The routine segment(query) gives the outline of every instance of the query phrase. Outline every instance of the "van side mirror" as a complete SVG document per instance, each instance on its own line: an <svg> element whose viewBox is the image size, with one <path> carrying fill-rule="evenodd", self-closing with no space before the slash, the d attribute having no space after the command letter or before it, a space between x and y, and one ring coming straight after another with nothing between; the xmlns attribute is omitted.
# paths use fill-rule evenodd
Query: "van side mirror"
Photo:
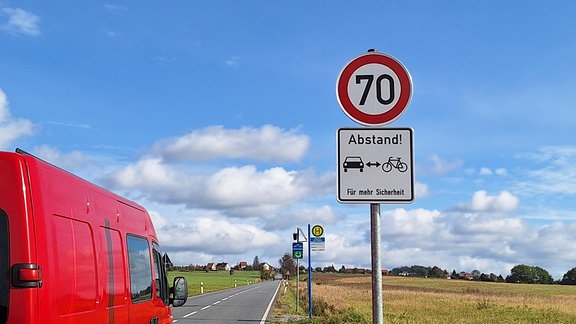
<svg viewBox="0 0 576 324"><path fill-rule="evenodd" d="M178 307L183 305L186 303L188 295L188 287L186 279L183 277L175 277L174 279L173 286L171 289L173 296L173 298L171 298L171 303L174 307Z"/></svg>

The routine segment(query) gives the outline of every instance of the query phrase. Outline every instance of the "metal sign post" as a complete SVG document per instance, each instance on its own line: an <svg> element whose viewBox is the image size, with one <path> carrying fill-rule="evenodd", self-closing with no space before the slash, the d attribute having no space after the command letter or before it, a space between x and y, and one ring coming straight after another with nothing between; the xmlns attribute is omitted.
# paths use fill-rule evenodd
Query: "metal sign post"
<svg viewBox="0 0 576 324"><path fill-rule="evenodd" d="M296 259L296 268L297 272L296 285L296 313L298 313L299 309L299 272L299 259Z"/></svg>
<svg viewBox="0 0 576 324"><path fill-rule="evenodd" d="M372 301L373 323L383 323L383 305L382 274L380 261L381 251L380 208L380 204L375 204L370 204L371 216L371 242L372 284Z"/></svg>
<svg viewBox="0 0 576 324"><path fill-rule="evenodd" d="M293 244L293 252L292 256L296 258L296 314L299 310L299 272L300 274L299 267L299 261L302 257L303 251L303 244L300 242L307 242L307 238L299 227L297 227L297 231L293 234L293 239L297 242ZM300 240L300 234L301 232L304 238L303 241ZM310 255L310 250L309 253ZM310 258L309 261L310 263Z"/></svg>
<svg viewBox="0 0 576 324"><path fill-rule="evenodd" d="M311 320L312 316L312 312L313 308L312 307L313 303L312 298L312 274L311 253L311 242L308 242L308 290L309 310L309 317ZM311 227L309 223L308 226L308 237L311 238Z"/></svg>

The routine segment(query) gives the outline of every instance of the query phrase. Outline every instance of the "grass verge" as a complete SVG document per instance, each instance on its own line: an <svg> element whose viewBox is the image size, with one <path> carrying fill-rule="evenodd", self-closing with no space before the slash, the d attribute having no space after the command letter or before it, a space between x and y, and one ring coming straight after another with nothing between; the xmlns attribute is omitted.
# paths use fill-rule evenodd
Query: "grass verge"
<svg viewBox="0 0 576 324"><path fill-rule="evenodd" d="M212 271L208 272L200 271L183 272L175 271L168 272L168 277L170 284L172 284L173 278L177 276L185 277L188 283L189 296L198 295L201 293L201 287L203 286L204 293L233 288L236 286L242 286L254 283L260 281L260 272L256 271L235 271L232 276L228 271Z"/></svg>

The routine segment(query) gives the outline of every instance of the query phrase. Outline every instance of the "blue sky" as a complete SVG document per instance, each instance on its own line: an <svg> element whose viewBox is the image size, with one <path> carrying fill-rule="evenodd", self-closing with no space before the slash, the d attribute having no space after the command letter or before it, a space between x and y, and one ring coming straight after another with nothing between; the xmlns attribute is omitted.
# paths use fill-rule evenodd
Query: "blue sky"
<svg viewBox="0 0 576 324"><path fill-rule="evenodd" d="M145 205L152 215L164 249L177 264L252 261L255 256L274 265L283 254L291 250L292 231L320 223L326 230L326 251L313 253L313 266L370 267L369 204L341 204L336 201L336 131L343 127L361 127L343 113L334 94L337 77L346 63L371 48L395 57L405 65L412 77L414 92L408 109L389 127L410 127L414 129L416 198L412 204L382 204L382 268L418 264L460 271L478 271L506 275L516 263L545 267L557 280L576 265L576 166L576 147L573 134L576 79L576 4L569 1L434 1L361 1L295 1L285 3L265 1L172 1L164 4L135 1L50 2L0 0L0 149L11 151L18 146L89 180Z"/></svg>

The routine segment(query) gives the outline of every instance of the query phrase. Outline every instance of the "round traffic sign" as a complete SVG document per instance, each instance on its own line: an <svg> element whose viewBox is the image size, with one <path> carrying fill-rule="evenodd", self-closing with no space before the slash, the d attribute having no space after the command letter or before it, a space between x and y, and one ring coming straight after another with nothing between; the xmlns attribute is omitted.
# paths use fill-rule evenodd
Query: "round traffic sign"
<svg viewBox="0 0 576 324"><path fill-rule="evenodd" d="M318 225L314 225L311 230L312 234L316 237L320 237L324 234L324 230L322 226Z"/></svg>
<svg viewBox="0 0 576 324"><path fill-rule="evenodd" d="M338 77L336 90L339 103L344 112L353 120L366 126L381 125L392 122L402 114L410 101L412 94L412 81L407 69L398 61L394 58L385 54L373 52L369 52L355 58L346 65Z"/></svg>

